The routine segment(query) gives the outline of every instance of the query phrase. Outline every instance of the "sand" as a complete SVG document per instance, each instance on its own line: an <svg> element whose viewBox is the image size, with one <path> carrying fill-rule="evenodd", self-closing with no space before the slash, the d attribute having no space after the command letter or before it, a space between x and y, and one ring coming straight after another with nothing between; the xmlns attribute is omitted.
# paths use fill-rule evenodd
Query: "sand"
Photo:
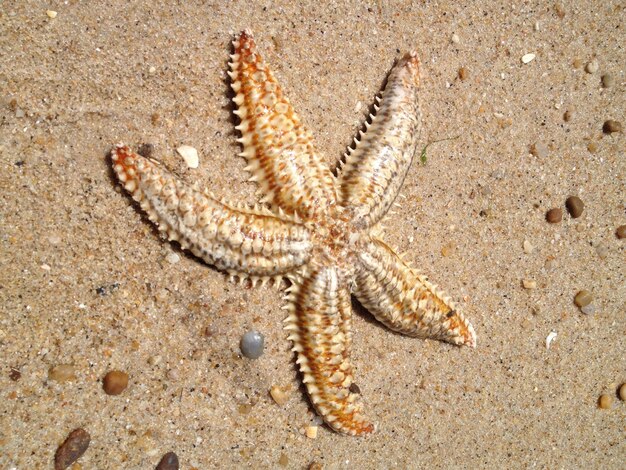
<svg viewBox="0 0 626 470"><path fill-rule="evenodd" d="M610 1L576 6L576 2L479 2L459 7L458 2L398 3L284 2L68 2L4 1L0 14L0 468L52 468L55 451L73 429L83 427L92 439L77 468L153 468L165 452L175 451L183 468L306 468L314 461L327 468L624 468L626 404L614 395L626 378L626 241L616 238L615 229L626 222L626 166L624 133L602 134L606 119L626 122L624 4ZM116 142L154 145L154 155L185 178L231 199L254 202L255 187L245 182L244 161L239 158L226 69L234 33L252 27L258 44L330 165L334 165L360 127L390 68L403 51L418 49L423 63L423 142L459 136L428 147L426 165L415 164L404 183L405 202L387 221L387 239L459 302L479 334L476 350L392 334L355 304L353 361L366 412L379 425L377 434L363 439L342 436L321 425L314 440L302 434L306 427L320 424L302 389L282 324L280 289L242 287L163 240L113 179L107 154ZM259 360L242 359L238 344L243 333L253 328L265 334L265 352ZM102 389L102 377L113 368L129 373L129 386L120 396L107 396ZM583 315L572 300L580 289L592 291L596 313ZM175 150L180 145L191 145L200 151L199 169L189 169ZM564 209L565 198L577 194L586 204L582 217L573 220ZM49 380L50 367L73 364L76 378L65 382ZM287 389L288 401L279 407L268 393L273 385ZM563 207L563 221L549 225L544 214L552 207ZM609 410L597 407L601 393L615 398ZM600 86L604 73L615 79L610 88ZM536 57L525 65L520 58L531 52ZM523 280L535 281L535 289L524 289ZM594 60L598 67L593 74L584 70ZM548 350L545 338L556 332ZM525 239L534 247L524 252Z"/></svg>

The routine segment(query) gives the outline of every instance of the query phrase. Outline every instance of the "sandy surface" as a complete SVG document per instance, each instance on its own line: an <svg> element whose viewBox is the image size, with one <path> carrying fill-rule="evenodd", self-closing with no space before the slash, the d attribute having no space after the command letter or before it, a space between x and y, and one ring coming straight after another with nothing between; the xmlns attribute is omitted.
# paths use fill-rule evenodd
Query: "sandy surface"
<svg viewBox="0 0 626 470"><path fill-rule="evenodd" d="M84 427L93 438L79 468L152 468L166 451L176 451L184 469L220 467L305 468L314 460L327 468L494 468L500 466L550 468L617 468L626 460L625 403L615 397L616 388L626 380L626 242L615 237L615 229L626 222L626 165L623 133L602 134L604 120L626 121L624 3L617 1L596 2L588 8L540 2L481 2L462 8L456 2L343 4L308 1L299 6L269 2L176 2L68 2L7 1L0 8L0 468L51 468L55 450L73 428ZM343 437L322 426L315 440L301 434L301 429L319 422L302 391L282 325L281 292L273 288L244 289L161 239L112 178L107 156L114 142L153 143L155 156L190 180L232 199L255 201L238 152L225 70L233 34L252 27L260 47L330 164L336 162L360 126L389 69L401 51L417 48L423 58L423 141L460 136L428 148L428 164L412 168L402 191L407 200L388 222L388 240L460 302L479 334L476 350L393 335L360 309L355 313L353 363L367 413L378 423L379 433L364 439ZM547 224L544 213L575 193L586 203L582 218ZM251 327L265 334L266 353L256 362L240 357L239 338ZM102 376L113 368L130 374L129 389L115 398L102 392ZM198 148L201 167L190 171L174 150L180 143ZM582 287L593 292L596 313L584 316L572 302ZM62 383L49 380L48 369L59 364L74 364L76 379ZM279 407L267 394L272 384L290 388L288 403ZM603 392L615 398L610 410L598 409L597 400ZM615 84L603 89L600 76L611 73ZM528 151L536 142L547 147L538 157ZM594 74L583 70L594 59L599 67ZM536 289L523 289L523 279L536 281ZM525 53L537 54L531 63L520 62ZM531 254L523 252L524 239L535 247ZM545 341L552 331L558 334L547 350ZM167 261L172 252L181 255L178 264ZM59 12L52 20L45 10Z"/></svg>

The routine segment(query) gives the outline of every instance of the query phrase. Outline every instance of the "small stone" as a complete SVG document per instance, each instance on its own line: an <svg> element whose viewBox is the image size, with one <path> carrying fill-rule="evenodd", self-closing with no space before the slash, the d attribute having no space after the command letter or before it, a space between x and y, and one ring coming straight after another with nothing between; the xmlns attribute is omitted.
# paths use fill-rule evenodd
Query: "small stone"
<svg viewBox="0 0 626 470"><path fill-rule="evenodd" d="M544 143L540 142L536 142L530 146L530 153L536 157L541 158L546 158L548 155L548 149L546 145Z"/></svg>
<svg viewBox="0 0 626 470"><path fill-rule="evenodd" d="M179 461L177 455L173 452L169 452L164 454L157 465L155 470L179 470Z"/></svg>
<svg viewBox="0 0 626 470"><path fill-rule="evenodd" d="M584 209L584 203L579 197L575 196L570 196L566 201L566 207L572 218L578 218L581 216Z"/></svg>
<svg viewBox="0 0 626 470"><path fill-rule="evenodd" d="M589 144L588 142L587 148L590 153L595 153L598 149L598 144L595 142L590 142Z"/></svg>
<svg viewBox="0 0 626 470"><path fill-rule="evenodd" d="M240 342L240 348L243 355L248 358L252 359L256 359L260 357L263 353L264 343L264 336L258 331L253 330L244 334Z"/></svg>
<svg viewBox="0 0 626 470"><path fill-rule="evenodd" d="M150 66L149 71L148 69L149 74L153 75L156 71L156 67L154 66Z"/></svg>
<svg viewBox="0 0 626 470"><path fill-rule="evenodd" d="M463 81L469 78L469 73L467 69L468 68L462 67L458 69L458 75L459 79Z"/></svg>
<svg viewBox="0 0 626 470"><path fill-rule="evenodd" d="M289 463L289 461L288 457L285 453L281 453L280 457L278 461L279 465L283 467L287 467Z"/></svg>
<svg viewBox="0 0 626 470"><path fill-rule="evenodd" d="M602 74L601 81L603 88L609 88L613 87L615 83L615 79L614 78L611 74L607 73L603 75Z"/></svg>
<svg viewBox="0 0 626 470"><path fill-rule="evenodd" d="M619 398L623 401L626 401L626 383L624 383L619 387L618 394Z"/></svg>
<svg viewBox="0 0 626 470"><path fill-rule="evenodd" d="M311 439L316 439L318 434L318 426L307 426L305 429L305 436Z"/></svg>
<svg viewBox="0 0 626 470"><path fill-rule="evenodd" d="M583 314L588 315L592 315L596 312L596 308L594 304L590 304L586 306L585 306L580 309Z"/></svg>
<svg viewBox="0 0 626 470"><path fill-rule="evenodd" d="M177 368L172 368L166 374L168 379L172 381L178 381L180 378L180 374Z"/></svg>
<svg viewBox="0 0 626 470"><path fill-rule="evenodd" d="M46 13L49 18L53 19L57 17L58 13L57 11L51 10L47 10Z"/></svg>
<svg viewBox="0 0 626 470"><path fill-rule="evenodd" d="M613 398L610 395L606 394L601 394L598 400L598 404L599 408L603 409L607 409L611 408L613 402Z"/></svg>
<svg viewBox="0 0 626 470"><path fill-rule="evenodd" d="M17 108L15 112L15 116L18 118L23 118L25 115L25 113L23 109L21 108Z"/></svg>
<svg viewBox="0 0 626 470"><path fill-rule="evenodd" d="M48 374L48 379L54 381L62 383L76 379L76 368L74 365L66 364L60 364L49 369Z"/></svg>
<svg viewBox="0 0 626 470"><path fill-rule="evenodd" d="M323 465L318 462L314 461L309 465L308 470L323 470Z"/></svg>
<svg viewBox="0 0 626 470"><path fill-rule="evenodd" d="M152 125L155 125L159 123L160 121L160 114L155 112L151 116L151 121Z"/></svg>
<svg viewBox="0 0 626 470"><path fill-rule="evenodd" d="M460 42L460 38L458 34L454 33L451 37L451 41L456 44L459 44Z"/></svg>
<svg viewBox="0 0 626 470"><path fill-rule="evenodd" d="M573 115L572 111L568 110L564 112L563 116L563 120L566 122L570 122L572 119Z"/></svg>
<svg viewBox="0 0 626 470"><path fill-rule="evenodd" d="M607 246L602 243L599 243L595 248L596 253L600 259L605 259L608 255L609 251L607 247Z"/></svg>
<svg viewBox="0 0 626 470"><path fill-rule="evenodd" d="M289 396L285 389L281 387L275 385L270 388L270 394L274 401L280 406L282 406L288 402Z"/></svg>
<svg viewBox="0 0 626 470"><path fill-rule="evenodd" d="M580 290L576 295L574 299L575 304L579 307L583 307L588 305L593 301L593 297L591 293L587 290Z"/></svg>
<svg viewBox="0 0 626 470"><path fill-rule="evenodd" d="M103 380L103 388L106 394L111 395L119 395L126 389L128 385L128 381L129 377L125 372L115 370L107 373Z"/></svg>
<svg viewBox="0 0 626 470"><path fill-rule="evenodd" d="M193 147L186 145L182 145L176 149L179 154L183 159L189 168L193 169L198 168L199 164L199 159L197 150Z"/></svg>
<svg viewBox="0 0 626 470"><path fill-rule="evenodd" d="M533 252L534 251L534 247L528 240L524 240L523 245L523 249L526 254L529 254Z"/></svg>
<svg viewBox="0 0 626 470"><path fill-rule="evenodd" d="M581 68L583 63L581 59L579 58L575 58L572 64L574 68L579 69Z"/></svg>
<svg viewBox="0 0 626 470"><path fill-rule="evenodd" d="M527 289L535 289L537 286L537 282L533 280L528 279L524 279L522 282L524 288Z"/></svg>
<svg viewBox="0 0 626 470"><path fill-rule="evenodd" d="M626 225L622 225L618 227L615 232L617 238L621 240L622 239L626 238Z"/></svg>
<svg viewBox="0 0 626 470"><path fill-rule="evenodd" d="M180 261L180 257L177 253L171 252L166 256L166 258L167 262L171 264L175 264L179 262Z"/></svg>
<svg viewBox="0 0 626 470"><path fill-rule="evenodd" d="M603 127L602 129L605 134L610 134L618 132L621 132L623 128L621 122L614 120L608 120L604 122Z"/></svg>
<svg viewBox="0 0 626 470"><path fill-rule="evenodd" d="M88 432L81 428L79 428L72 431L58 449L55 454L55 462L54 466L55 470L63 470L69 467L85 453L88 448L90 441L90 436Z"/></svg>
<svg viewBox="0 0 626 470"><path fill-rule="evenodd" d="M557 223L561 222L562 218L562 210L559 208L554 208L549 210L546 214L546 220L550 223Z"/></svg>
<svg viewBox="0 0 626 470"><path fill-rule="evenodd" d="M154 150L154 146L152 144L148 143L144 143L139 146L139 147L137 151L138 154L146 158L151 158Z"/></svg>
<svg viewBox="0 0 626 470"><path fill-rule="evenodd" d="M534 53L530 53L523 55L521 59L522 63L527 64L534 60L536 56Z"/></svg>
<svg viewBox="0 0 626 470"><path fill-rule="evenodd" d="M21 377L21 373L18 369L11 367L9 374L10 381L11 380L15 382L19 381Z"/></svg>
<svg viewBox="0 0 626 470"><path fill-rule="evenodd" d="M359 387L356 383L352 383L349 388L350 393L361 394L361 391Z"/></svg>
<svg viewBox="0 0 626 470"><path fill-rule="evenodd" d="M588 63L587 63L585 67L585 71L590 74L594 74L595 73L599 70L599 66L598 61L594 59Z"/></svg>
<svg viewBox="0 0 626 470"><path fill-rule="evenodd" d="M156 355L154 356L150 356L147 361L149 365L154 366L158 365L161 361L161 359L162 359L160 355Z"/></svg>

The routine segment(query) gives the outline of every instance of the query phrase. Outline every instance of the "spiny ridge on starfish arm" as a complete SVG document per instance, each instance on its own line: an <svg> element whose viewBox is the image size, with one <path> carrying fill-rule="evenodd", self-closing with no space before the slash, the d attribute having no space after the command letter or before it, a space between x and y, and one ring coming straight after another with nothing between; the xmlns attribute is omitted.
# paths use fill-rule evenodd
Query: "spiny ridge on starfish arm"
<svg viewBox="0 0 626 470"><path fill-rule="evenodd" d="M120 143L112 151L112 165L118 180L162 232L205 262L242 279L249 275L254 281L286 277L292 282L287 295L289 313L285 322L305 387L315 409L333 430L350 435L366 435L376 428L364 415L357 395L350 390L354 372L350 360L351 334L351 292L384 326L410 336L435 339L459 345L476 346L476 336L471 324L443 291L407 265L382 239L381 221L394 203L417 150L420 129L419 86L419 61L415 53L405 55L394 67L365 129L349 150L337 178L333 175L314 146L312 136L298 117L268 66L257 51L251 32L245 31L234 41L230 69L243 150L251 180L257 182L264 206L249 207L230 203L184 182L156 161L139 155Z"/></svg>

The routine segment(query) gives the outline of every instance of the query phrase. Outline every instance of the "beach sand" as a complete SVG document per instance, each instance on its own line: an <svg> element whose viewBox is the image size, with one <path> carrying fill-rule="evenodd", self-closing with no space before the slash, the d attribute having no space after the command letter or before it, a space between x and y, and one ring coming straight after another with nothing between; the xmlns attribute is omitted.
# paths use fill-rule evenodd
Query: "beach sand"
<svg viewBox="0 0 626 470"><path fill-rule="evenodd" d="M0 468L52 468L56 450L74 428L85 428L92 440L75 469L153 469L163 454L175 451L183 468L307 468L315 462L326 468L622 468L626 459L625 404L615 392L626 379L626 240L617 239L616 228L626 223L626 165L624 132L603 133L603 123L610 119L626 123L624 2L476 2L466 7L454 2L283 2L70 2L3 1L0 15ZM478 332L476 350L391 333L355 304L353 362L366 413L378 424L377 434L364 438L342 437L321 424L314 440L302 432L321 423L304 393L283 327L282 293L279 288L239 286L162 238L114 179L108 155L114 143L153 144L153 155L188 180L232 200L255 202L255 187L247 179L236 138L227 70L232 38L245 27L254 31L258 46L314 137L327 163L333 167L360 128L390 68L403 52L418 49L422 62L423 142L456 137L427 147L427 165L414 164L404 184L402 205L386 222L386 239L457 301ZM241 357L239 338L252 328L265 335L265 352L258 361ZM110 369L127 372L130 386L116 397L104 393L101 380ZM182 143L199 149L200 168L189 170L175 150ZM593 293L595 313L583 314L573 301L582 288ZM570 195L578 195L586 205L581 218L572 219L563 206ZM73 365L69 381L50 380L51 367ZM268 394L273 385L286 388L288 401L280 407ZM547 209L563 208L563 221L552 225L545 220ZM602 393L614 398L609 410L597 406ZM522 56L532 53L535 59L523 64ZM547 349L546 337L557 333Z"/></svg>

